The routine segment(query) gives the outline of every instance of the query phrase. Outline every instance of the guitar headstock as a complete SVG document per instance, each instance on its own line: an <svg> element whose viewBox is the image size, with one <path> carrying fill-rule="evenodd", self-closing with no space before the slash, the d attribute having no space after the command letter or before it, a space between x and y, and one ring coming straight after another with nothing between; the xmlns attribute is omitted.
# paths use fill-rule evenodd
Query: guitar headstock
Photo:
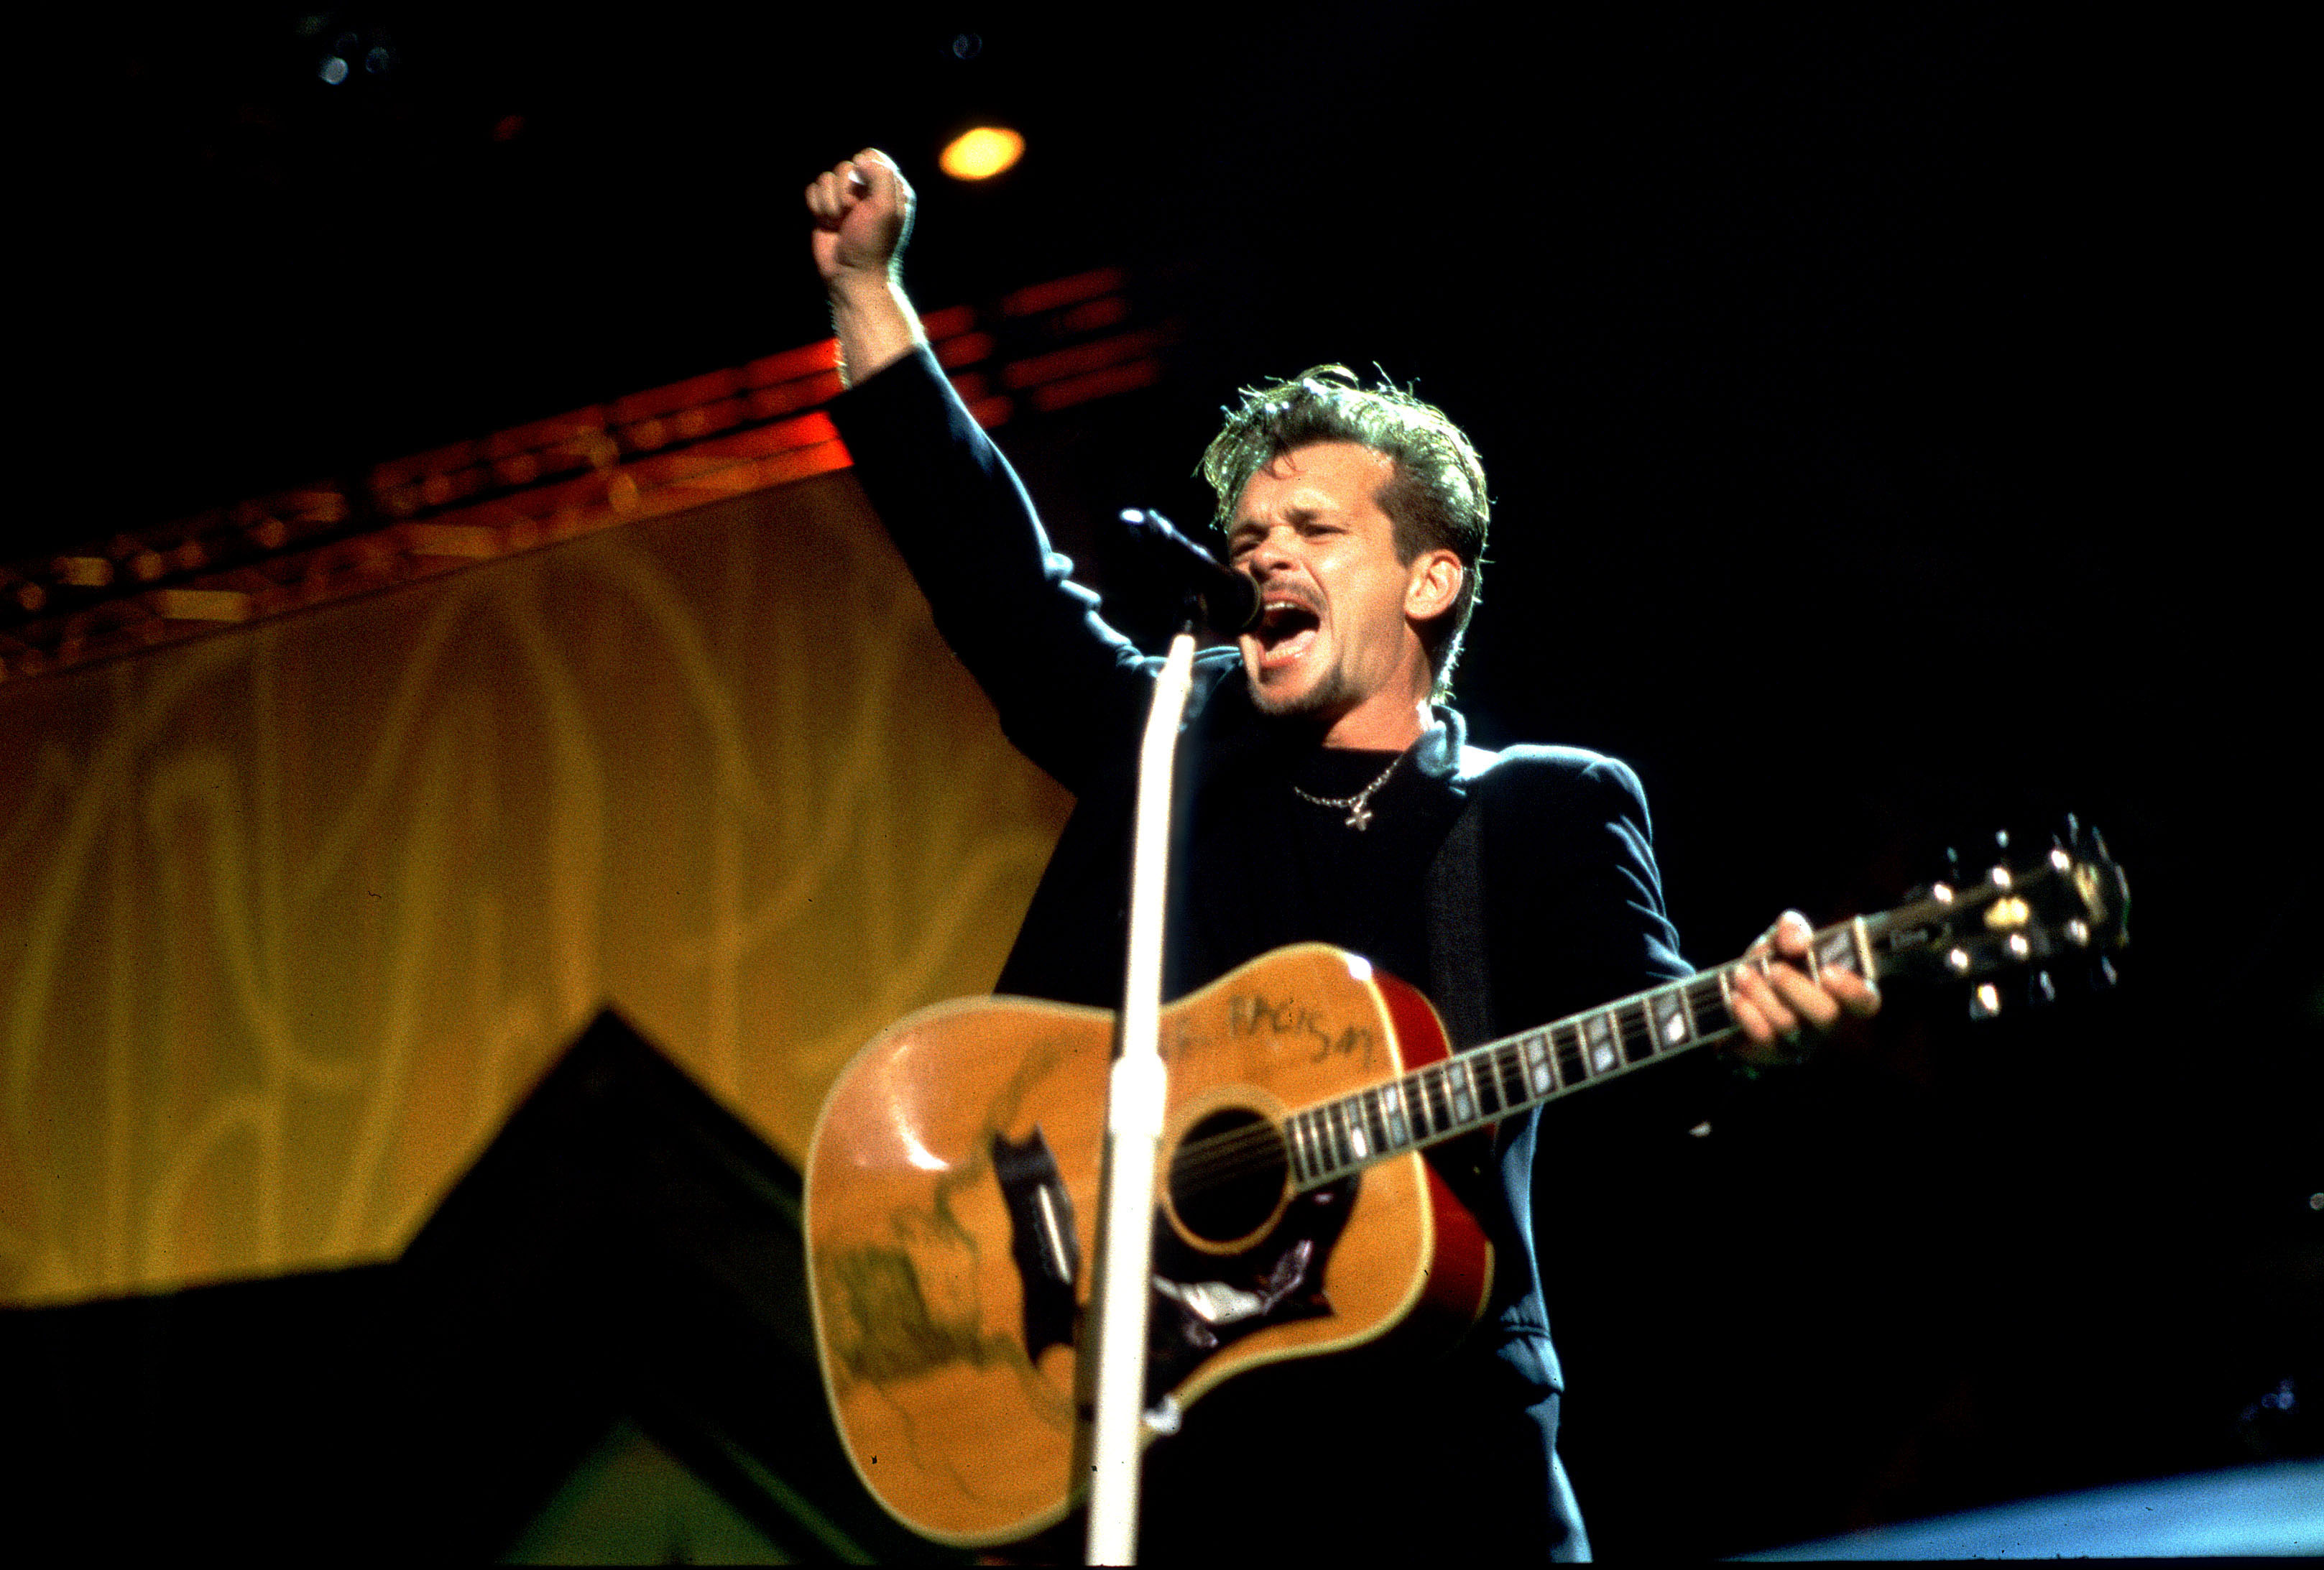
<svg viewBox="0 0 2324 1570"><path fill-rule="evenodd" d="M1985 1018L2000 1011L2009 983L2023 977L2025 996L2038 1003L2054 999L2062 975L2081 974L2096 986L2112 986L2116 975L2111 955L2127 943L2127 882L2098 832L2070 817L2045 854L2011 858L2006 836L1996 836L2000 855L1984 873L1955 874L1904 906L1865 920L1879 976L1969 983L1971 1017Z"/></svg>

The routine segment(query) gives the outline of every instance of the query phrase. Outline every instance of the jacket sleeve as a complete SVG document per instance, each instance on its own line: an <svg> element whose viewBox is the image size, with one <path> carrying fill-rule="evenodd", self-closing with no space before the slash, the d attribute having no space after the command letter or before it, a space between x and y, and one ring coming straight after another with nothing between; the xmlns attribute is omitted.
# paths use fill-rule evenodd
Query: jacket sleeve
<svg viewBox="0 0 2324 1570"><path fill-rule="evenodd" d="M1494 862L1487 928L1494 934L1495 991L1502 1030L1526 1029L1692 973L1679 953L1677 934L1665 911L1645 796L1634 772L1619 761L1574 748L1510 748L1492 773L1499 776L1484 832L1486 853Z"/></svg>
<svg viewBox="0 0 2324 1570"><path fill-rule="evenodd" d="M1492 882L1496 999L1505 1031L1526 1030L1692 974L1665 906L1646 798L1635 772L1620 761L1575 748L1513 748L1495 772L1517 768L1487 827L1487 844L1499 858ZM1697 1051L1544 1108L1541 1137L1553 1189L1579 1173L1601 1173L1636 1158L1642 1141L1674 1137L1725 1102L1731 1079L1721 1056Z"/></svg>
<svg viewBox="0 0 2324 1570"><path fill-rule="evenodd" d="M839 396L829 409L867 494L933 610L937 629L996 706L1004 731L1022 752L1067 789L1080 794L1093 770L1135 741L1156 666L1099 616L1095 595L1068 580L1073 563L1054 550L1016 475L958 399L926 346Z"/></svg>

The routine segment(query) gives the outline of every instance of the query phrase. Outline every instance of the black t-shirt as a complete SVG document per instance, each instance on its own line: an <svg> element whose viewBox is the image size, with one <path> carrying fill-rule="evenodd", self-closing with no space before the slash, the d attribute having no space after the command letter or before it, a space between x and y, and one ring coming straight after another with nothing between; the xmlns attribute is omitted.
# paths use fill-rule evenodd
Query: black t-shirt
<svg viewBox="0 0 2324 1570"><path fill-rule="evenodd" d="M1422 777L1404 753L1305 746L1266 749L1206 785L1191 809L1177 890L1176 949L1169 967L1171 995L1193 990L1259 955L1296 942L1325 942L1361 955L1379 969L1425 989L1430 979L1424 879L1457 815L1459 801ZM1380 778L1388 776L1366 799L1364 827L1351 825L1351 808L1320 805L1298 794L1344 802Z"/></svg>

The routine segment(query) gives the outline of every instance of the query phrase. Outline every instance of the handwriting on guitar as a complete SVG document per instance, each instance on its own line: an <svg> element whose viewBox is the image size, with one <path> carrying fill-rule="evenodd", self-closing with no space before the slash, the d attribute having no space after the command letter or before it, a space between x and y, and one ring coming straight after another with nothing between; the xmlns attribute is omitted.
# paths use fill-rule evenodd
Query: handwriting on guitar
<svg viewBox="0 0 2324 1570"><path fill-rule="evenodd" d="M1310 1037L1317 1045L1310 1061L1320 1063L1333 1056L1358 1057L1364 1067L1373 1064L1377 1042L1374 1031L1367 1026L1349 1025L1333 1033L1323 1011L1293 999L1271 1000L1259 993L1231 994L1228 1019L1231 1033L1240 1037L1269 1033L1279 1037Z"/></svg>

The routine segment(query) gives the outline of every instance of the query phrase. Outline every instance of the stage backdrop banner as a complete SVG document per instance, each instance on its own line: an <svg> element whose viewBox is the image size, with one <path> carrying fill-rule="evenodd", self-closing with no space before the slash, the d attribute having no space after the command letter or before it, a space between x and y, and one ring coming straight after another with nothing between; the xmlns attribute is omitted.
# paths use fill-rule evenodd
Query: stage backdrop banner
<svg viewBox="0 0 2324 1570"><path fill-rule="evenodd" d="M793 1159L802 1156L823 1093L852 1054L890 1020L927 1002L989 989L1070 800L1007 745L982 697L945 648L850 473L839 473L580 538L390 590L61 674L0 683L0 1302L50 1302L394 1255L558 1051L603 1003L614 1005Z"/></svg>

